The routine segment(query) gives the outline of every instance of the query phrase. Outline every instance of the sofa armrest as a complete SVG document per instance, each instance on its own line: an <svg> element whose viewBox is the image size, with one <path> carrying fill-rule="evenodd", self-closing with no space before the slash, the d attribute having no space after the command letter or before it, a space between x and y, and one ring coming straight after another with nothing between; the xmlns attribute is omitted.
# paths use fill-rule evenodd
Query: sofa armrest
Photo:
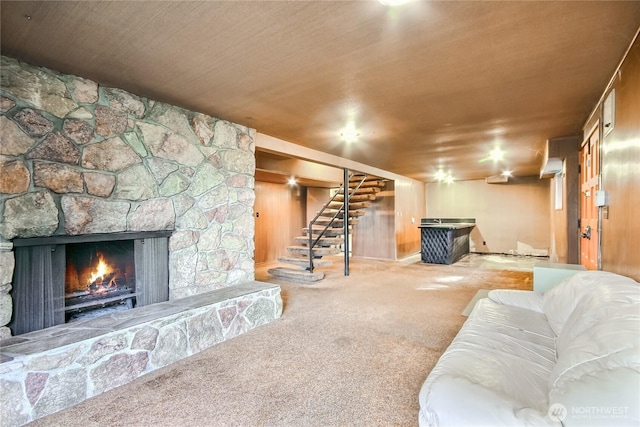
<svg viewBox="0 0 640 427"><path fill-rule="evenodd" d="M493 301L500 304L512 306L537 312L543 313L542 304L542 296L543 294L531 291L499 289L500 290L493 290L488 293L488 297Z"/></svg>

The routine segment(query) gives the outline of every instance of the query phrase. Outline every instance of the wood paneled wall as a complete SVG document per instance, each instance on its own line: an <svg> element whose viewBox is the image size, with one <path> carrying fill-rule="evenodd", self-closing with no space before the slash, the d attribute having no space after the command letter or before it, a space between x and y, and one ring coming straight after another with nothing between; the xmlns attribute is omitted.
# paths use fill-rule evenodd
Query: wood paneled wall
<svg viewBox="0 0 640 427"><path fill-rule="evenodd" d="M307 187L306 198L306 210L305 227L309 225L307 224L317 215L320 210L327 202L331 196L331 191L329 188L313 187Z"/></svg>
<svg viewBox="0 0 640 427"><path fill-rule="evenodd" d="M421 249L421 233L418 227L420 223L420 219L426 216L425 211L425 184L418 181L407 179L397 179L395 182L395 207L396 211L395 222L396 259L401 259L416 253L419 253Z"/></svg>
<svg viewBox="0 0 640 427"><path fill-rule="evenodd" d="M601 248L602 269L631 277L638 281L640 276L640 222L638 218L640 206L640 41L636 39L614 80L613 87L615 91L615 122L614 129L602 139L602 189L606 191L608 202L608 216L604 214L602 219Z"/></svg>
<svg viewBox="0 0 640 427"><path fill-rule="evenodd" d="M306 187L292 186L287 185L256 181L255 186L256 201L254 206L255 224L255 253L254 258L256 264L261 263L277 261L278 257L286 255L286 246L295 245L294 237L302 235L306 210Z"/></svg>
<svg viewBox="0 0 640 427"><path fill-rule="evenodd" d="M387 181L382 191L376 194L376 200L371 202L371 207L364 209L365 215L359 218L359 223L353 228L352 251L352 256L360 257L395 260L395 249L394 234L395 224L394 220L395 208L394 181Z"/></svg>
<svg viewBox="0 0 640 427"><path fill-rule="evenodd" d="M362 257L395 260L401 259L420 252L420 231L418 227L421 218L425 216L425 184L411 179L397 179L387 181L382 192L378 193L376 201L366 211L365 216L360 218L360 223L355 227L353 242L353 255Z"/></svg>

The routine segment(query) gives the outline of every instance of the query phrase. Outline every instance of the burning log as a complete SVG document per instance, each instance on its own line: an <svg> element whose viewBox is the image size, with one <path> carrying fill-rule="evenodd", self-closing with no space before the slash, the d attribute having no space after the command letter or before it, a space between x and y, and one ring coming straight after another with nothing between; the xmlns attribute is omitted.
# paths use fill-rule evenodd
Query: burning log
<svg viewBox="0 0 640 427"><path fill-rule="evenodd" d="M112 272L102 277L96 279L88 285L88 289L92 292L104 292L111 287L111 283L114 282L117 272ZM115 284L117 288L117 281Z"/></svg>
<svg viewBox="0 0 640 427"><path fill-rule="evenodd" d="M108 276L103 280L95 280L89 287L88 292L84 293L76 293L65 296L65 310L68 312L77 312L97 307L115 304L124 301L131 304L128 300L136 296L133 290L125 284L119 285L120 280L115 273Z"/></svg>

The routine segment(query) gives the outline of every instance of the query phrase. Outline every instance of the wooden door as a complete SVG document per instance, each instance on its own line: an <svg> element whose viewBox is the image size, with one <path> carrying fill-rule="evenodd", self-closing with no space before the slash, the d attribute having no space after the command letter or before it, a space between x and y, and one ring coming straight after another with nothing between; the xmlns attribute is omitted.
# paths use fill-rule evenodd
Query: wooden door
<svg viewBox="0 0 640 427"><path fill-rule="evenodd" d="M269 184L255 181L255 190L256 198L254 204L255 230L254 245L255 249L254 256L254 263L263 263L267 261L272 261L270 252L269 254L270 228L274 224L270 224L268 220L272 211L272 205L269 191L271 189Z"/></svg>
<svg viewBox="0 0 640 427"><path fill-rule="evenodd" d="M597 125L582 145L580 153L580 184L581 188L580 205L580 261L587 269L592 270L598 269L598 258L599 242L598 233L598 208L595 202L596 193L599 189L600 160L599 157L599 128Z"/></svg>
<svg viewBox="0 0 640 427"><path fill-rule="evenodd" d="M301 187L292 187L285 184L256 181L254 189L256 197L254 206L255 226L255 234L254 243L255 247L254 258L254 263L276 262L279 257L288 255L286 246L297 245L294 238L301 235L306 211L306 207L303 202L306 197Z"/></svg>

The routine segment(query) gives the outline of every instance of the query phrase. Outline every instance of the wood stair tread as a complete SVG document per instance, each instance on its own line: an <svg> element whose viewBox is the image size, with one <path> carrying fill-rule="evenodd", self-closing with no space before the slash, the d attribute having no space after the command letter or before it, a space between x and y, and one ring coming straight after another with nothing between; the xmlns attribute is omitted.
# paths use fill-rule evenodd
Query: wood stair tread
<svg viewBox="0 0 640 427"><path fill-rule="evenodd" d="M320 271L311 272L307 270L296 269L284 267L276 267L266 270L270 275L282 278L287 279L309 283L317 282L324 278L324 273Z"/></svg>
<svg viewBox="0 0 640 427"><path fill-rule="evenodd" d="M344 212L340 210L340 211L333 209L325 209L325 211L319 216L324 217L332 217L337 214L338 214L337 218L341 218L344 216ZM351 217L355 217L364 216L365 212L364 211L356 210L351 210L350 208L349 212L349 216Z"/></svg>
<svg viewBox="0 0 640 427"><path fill-rule="evenodd" d="M325 225L330 223L332 224L334 228L340 228L344 225L344 220L342 219L336 219L332 221L331 220L330 218L319 217L314 224L319 225ZM348 222L349 225L354 225L358 224L359 220L354 218L350 218Z"/></svg>
<svg viewBox="0 0 640 427"><path fill-rule="evenodd" d="M369 187L365 188L360 188L356 190L354 191L356 192L350 192L351 194L355 193L355 195L368 194L374 194L382 191L381 188L377 187ZM338 190L338 194L344 194L344 193L343 189L339 189L341 190Z"/></svg>
<svg viewBox="0 0 640 427"><path fill-rule="evenodd" d="M324 236L329 237L334 237L343 236L344 232L343 228L329 228L324 234ZM318 229L314 228L313 236L317 237L322 230L323 229ZM304 228L302 231L304 235L308 236L309 231L308 228Z"/></svg>
<svg viewBox="0 0 640 427"><path fill-rule="evenodd" d="M324 246L333 245L339 245L345 242L342 237L323 237L319 239L317 244ZM308 236L300 236L293 239L307 248L309 239ZM313 237L314 241L318 237Z"/></svg>
<svg viewBox="0 0 640 427"><path fill-rule="evenodd" d="M339 233L344 231L344 228L342 226L338 227L328 227L325 231L325 227L323 224L322 226L315 224L312 230L313 234L319 234L323 232L335 233L337 232ZM310 228L306 227L302 230L304 235L307 235L309 233L309 229Z"/></svg>
<svg viewBox="0 0 640 427"><path fill-rule="evenodd" d="M350 202L372 201L376 200L376 198L375 194L355 194L357 195L352 195L350 198ZM344 194L337 194L334 200L343 202L345 198L344 199Z"/></svg>
<svg viewBox="0 0 640 427"><path fill-rule="evenodd" d="M332 255L340 253L340 248L336 247L316 247L312 249L312 256L316 257L317 256L321 256ZM304 256L308 256L309 252L309 248L305 246L287 246L286 251L292 253L296 253Z"/></svg>
<svg viewBox="0 0 640 427"><path fill-rule="evenodd" d="M350 177L349 182L357 181L361 181L364 177L365 178L365 182L368 181L379 181L383 179L372 175L362 174L357 173L355 174L354 174Z"/></svg>
<svg viewBox="0 0 640 427"><path fill-rule="evenodd" d="M349 206L350 210L361 209L365 209L370 207L372 203L368 202L350 202ZM337 209L343 206L344 202L340 202L334 201L327 206L332 209Z"/></svg>
<svg viewBox="0 0 640 427"><path fill-rule="evenodd" d="M303 268L307 268L309 265L309 261L308 257L286 256L278 257L278 261L282 263L296 265ZM313 264L314 268L319 268L332 266L333 262L331 260L315 258L313 260Z"/></svg>
<svg viewBox="0 0 640 427"><path fill-rule="evenodd" d="M349 188L354 188L359 186L360 189L364 188L377 187L382 187L386 186L384 181L379 181L373 180L371 181L367 181L360 183L359 181L351 182L349 184Z"/></svg>

